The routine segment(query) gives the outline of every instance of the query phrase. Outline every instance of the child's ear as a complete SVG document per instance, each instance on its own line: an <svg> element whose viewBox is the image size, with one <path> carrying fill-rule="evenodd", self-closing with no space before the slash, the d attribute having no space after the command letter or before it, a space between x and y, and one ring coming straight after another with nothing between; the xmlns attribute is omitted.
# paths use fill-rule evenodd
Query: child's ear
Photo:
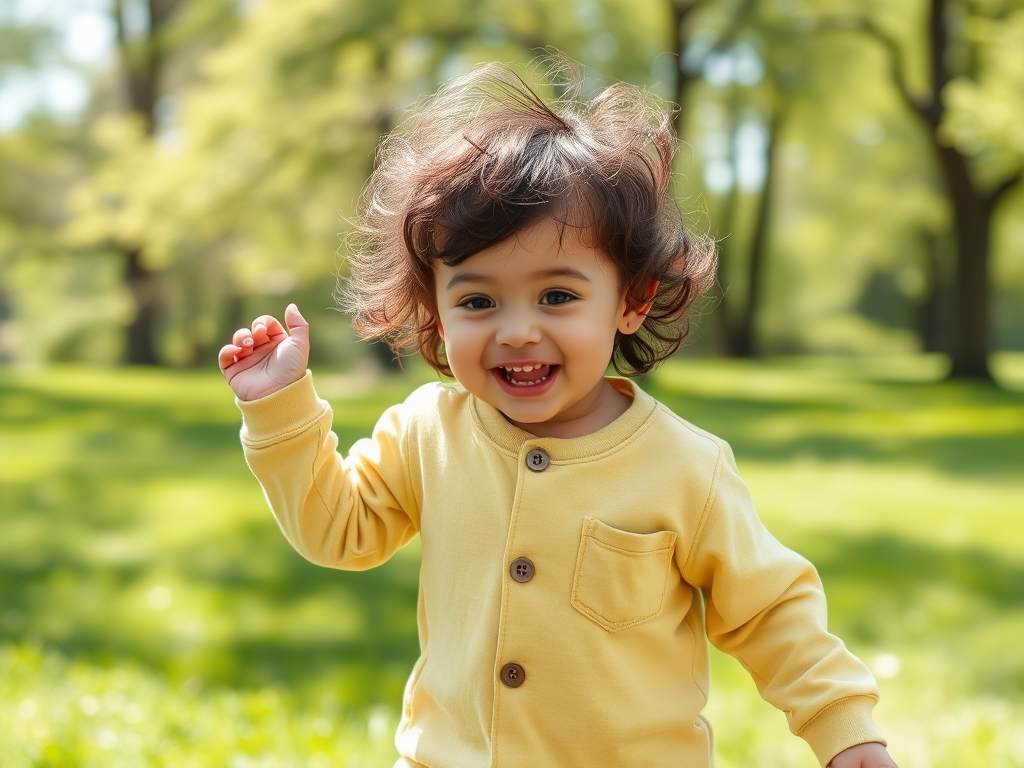
<svg viewBox="0 0 1024 768"><path fill-rule="evenodd" d="M632 334L639 330L651 308L659 284L658 280L652 280L645 295L645 302L638 307L631 304L627 296L624 305L624 309L618 325L619 332L626 334Z"/></svg>
<svg viewBox="0 0 1024 768"><path fill-rule="evenodd" d="M435 319L435 322L439 336L441 337L442 341L444 341L444 332L443 327L440 321Z"/></svg>

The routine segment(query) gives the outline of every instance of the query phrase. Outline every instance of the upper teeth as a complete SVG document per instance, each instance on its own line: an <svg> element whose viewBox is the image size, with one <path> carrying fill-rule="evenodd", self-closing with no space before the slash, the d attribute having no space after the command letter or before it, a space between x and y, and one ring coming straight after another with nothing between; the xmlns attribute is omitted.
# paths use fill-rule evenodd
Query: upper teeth
<svg viewBox="0 0 1024 768"><path fill-rule="evenodd" d="M524 366L503 366L506 370L520 372L530 372L536 369L540 370L541 365L528 365Z"/></svg>

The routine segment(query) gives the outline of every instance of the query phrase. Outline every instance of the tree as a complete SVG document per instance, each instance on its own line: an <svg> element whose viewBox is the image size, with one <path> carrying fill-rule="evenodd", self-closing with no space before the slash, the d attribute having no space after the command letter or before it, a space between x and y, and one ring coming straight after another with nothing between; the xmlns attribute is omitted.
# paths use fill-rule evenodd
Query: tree
<svg viewBox="0 0 1024 768"><path fill-rule="evenodd" d="M0 361L40 362L51 359L110 360L117 340L112 330L123 321L127 305L115 282L110 255L98 250L69 248L60 235L67 216L67 190L86 174L88 143L72 116L48 114L46 102L41 102L0 133ZM0 11L0 86L9 77L34 77L43 70L70 69L73 65L62 58L59 31L50 22L14 23ZM100 294L104 301L92 302Z"/></svg>
<svg viewBox="0 0 1024 768"><path fill-rule="evenodd" d="M764 291L774 199L777 182L778 141L792 103L793 74L778 60L792 57L795 46L790 33L751 13L754 17L748 35L753 34L761 50L760 58L766 77L760 78L760 125L765 139L763 151L764 173L756 203L749 241L745 245L745 258L740 258L743 246L734 237L724 241L719 270L719 280L722 290L719 308L720 350L725 356L752 357L758 353L757 322ZM728 86L731 91L728 108L731 115L730 144L730 162L732 166L732 182L728 189L723 219L724 225L735 229L740 191L740 170L736 162L736 145L740 128L737 114L742 107L736 81L731 78ZM733 311L731 270L745 263L745 291L742 295L738 311ZM747 40L746 50L753 52L754 46ZM736 55L726 49L726 55Z"/></svg>
<svg viewBox="0 0 1024 768"><path fill-rule="evenodd" d="M116 28L128 111L140 123L144 135L152 142L158 126L157 105L163 89L167 89L167 71L176 43L182 44L182 35L173 36L172 23L176 16L181 16L189 0L145 0L145 23L141 30L133 30L128 21L125 0L113 0L112 13ZM119 244L126 258L126 279L135 304L135 315L127 330L125 361L131 364L154 364L159 361L155 346L156 328L160 313L161 293L143 257L144 243L140 241L124 241ZM211 4L207 2L202 12L207 28L205 32L224 30L224 19L233 16L223 2ZM199 3L193 3L193 23L183 25L188 31L188 36L195 37L199 25L194 20L198 15ZM216 13L210 16L211 7Z"/></svg>
<svg viewBox="0 0 1024 768"><path fill-rule="evenodd" d="M1021 92L1020 41L1024 39L1024 9L1011 12L1009 3L986 4L948 0L928 0L926 9L925 88L917 89L912 82L903 42L890 28L869 15L824 16L825 27L854 29L877 41L889 56L891 81L902 101L923 126L942 177L952 213L955 248L955 276L952 284L954 320L950 353L952 378L992 379L988 364L990 311L990 255L993 217L1002 198L1021 180L1024 149L1017 140L1005 135L984 116L993 109L1005 114L1008 92L1015 92L1018 105Z"/></svg>
<svg viewBox="0 0 1024 768"><path fill-rule="evenodd" d="M341 259L331 257L348 223L338 218L351 216L358 193L372 166L376 144L418 97L430 93L443 80L483 60L525 61L535 57L537 47L551 44L580 59L599 40L612 76L650 79L651 52L643 47L650 37L626 33L630 24L651 21L623 0L593 6L582 24L558 2L540 0L514 5L453 0L429 6L410 0L326 4L317 0L267 0L253 8L236 33L201 59L201 77L182 94L179 143L152 142L139 128L122 121L104 128L116 160L106 171L121 203L105 213L100 184L83 204L80 227L94 226L144 241L146 262L188 284L187 301L203 306L179 331L191 346L177 359L202 360L241 319L235 316L246 298L319 290L332 270L344 269ZM605 30L613 24L622 34L613 38Z"/></svg>
<svg viewBox="0 0 1024 768"><path fill-rule="evenodd" d="M236 25L238 10L233 0L114 0L110 9L117 44L116 86L108 93L101 77L94 82L94 105L88 118L88 132L94 142L89 178L74 191L74 210L68 228L69 243L114 249L122 254L125 280L135 309L125 331L124 361L130 364L155 364L162 361L156 345L158 325L166 320L165 293L156 274L160 266L149 251L147 232L131 214L134 179L146 170L143 160L154 146L165 138L172 121L166 117L175 95L196 77L194 61Z"/></svg>
<svg viewBox="0 0 1024 768"><path fill-rule="evenodd" d="M766 139L764 149L764 175L748 242L740 243L735 236L738 218L740 188L735 146L740 128L739 112L752 107L751 96L742 97L737 79L729 75L720 88L726 92L724 108L728 115L728 160L731 176L720 213L720 226L731 232L719 245L718 283L721 291L717 308L720 350L725 356L751 357L757 353L756 329L765 276L776 172L776 143L789 108L792 75L775 61L782 50L784 57L796 47L792 31L765 19L756 0L743 0L732 5L721 4L713 9L719 17L714 43L705 43L693 62L687 64L689 43L687 32L693 33L693 26L686 24L696 11L711 4L699 1L687 4L671 0L673 12L672 43L679 52L680 62L674 83L675 99L681 106L676 118L677 133L681 133L683 105L688 105L690 89L695 81L695 74L714 62L725 60L732 71L743 52L760 60L761 68L767 65L768 78L762 82L760 75L746 83L746 90L760 82L760 120ZM745 266L744 292L734 301L737 267Z"/></svg>
<svg viewBox="0 0 1024 768"><path fill-rule="evenodd" d="M112 13L117 32L117 42L122 64L128 110L139 119L145 136L153 137L157 123L155 111L167 52L161 40L174 13L182 5L182 0L146 0L146 24L139 34L131 34L125 16L126 10L124 0L113 0ZM155 287L152 273L143 265L142 242L121 242L120 246L124 252L126 263L126 278L135 306L135 314L127 329L125 361L131 364L155 364L158 359L155 347L155 327L159 311L159 292Z"/></svg>

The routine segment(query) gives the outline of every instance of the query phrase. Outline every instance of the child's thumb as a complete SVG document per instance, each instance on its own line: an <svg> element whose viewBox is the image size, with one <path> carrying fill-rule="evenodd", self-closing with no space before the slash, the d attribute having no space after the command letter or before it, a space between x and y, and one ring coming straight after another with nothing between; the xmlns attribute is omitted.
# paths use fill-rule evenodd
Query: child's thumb
<svg viewBox="0 0 1024 768"><path fill-rule="evenodd" d="M290 303L286 308L284 317L289 335L307 347L309 342L309 325L294 303Z"/></svg>

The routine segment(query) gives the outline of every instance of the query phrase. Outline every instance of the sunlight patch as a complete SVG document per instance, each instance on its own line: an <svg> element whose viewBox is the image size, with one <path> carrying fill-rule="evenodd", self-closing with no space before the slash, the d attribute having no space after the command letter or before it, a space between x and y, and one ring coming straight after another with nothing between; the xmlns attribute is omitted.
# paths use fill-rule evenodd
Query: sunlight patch
<svg viewBox="0 0 1024 768"><path fill-rule="evenodd" d="M156 586L149 591L146 599L149 606L155 611L162 611L169 607L172 601L172 594L170 590L163 586Z"/></svg>
<svg viewBox="0 0 1024 768"><path fill-rule="evenodd" d="M876 677L880 679L890 679L894 678L900 673L902 666L901 662L898 656L892 653L883 653L874 658L870 666Z"/></svg>

